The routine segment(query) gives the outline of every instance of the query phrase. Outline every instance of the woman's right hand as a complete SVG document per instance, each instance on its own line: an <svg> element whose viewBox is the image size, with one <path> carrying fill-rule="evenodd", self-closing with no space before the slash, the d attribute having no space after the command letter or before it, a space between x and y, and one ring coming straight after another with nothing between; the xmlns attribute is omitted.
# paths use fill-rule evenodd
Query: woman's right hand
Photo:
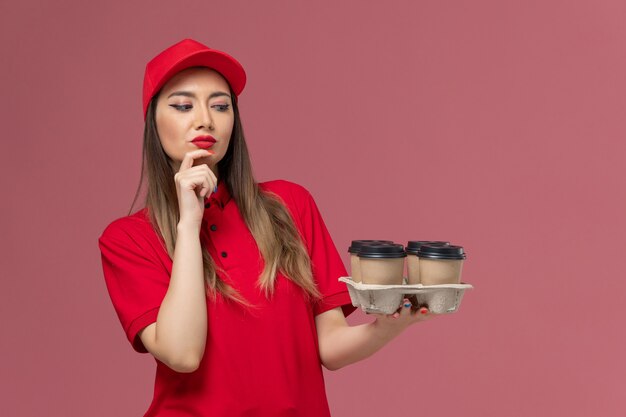
<svg viewBox="0 0 626 417"><path fill-rule="evenodd" d="M217 184L217 178L206 163L197 166L193 166L194 160L213 155L213 151L203 149L199 149L186 153L178 171L174 177L176 185L180 216L179 224L200 228L204 212L204 198L208 196L215 188Z"/></svg>

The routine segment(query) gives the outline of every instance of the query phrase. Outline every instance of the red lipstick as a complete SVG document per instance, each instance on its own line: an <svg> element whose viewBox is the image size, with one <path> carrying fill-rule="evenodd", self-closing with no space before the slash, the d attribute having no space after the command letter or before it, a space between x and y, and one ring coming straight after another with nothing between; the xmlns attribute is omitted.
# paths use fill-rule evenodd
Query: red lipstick
<svg viewBox="0 0 626 417"><path fill-rule="evenodd" d="M208 149L216 143L216 139L209 135L205 136L199 136L193 139L192 142L193 143L198 147L204 149Z"/></svg>

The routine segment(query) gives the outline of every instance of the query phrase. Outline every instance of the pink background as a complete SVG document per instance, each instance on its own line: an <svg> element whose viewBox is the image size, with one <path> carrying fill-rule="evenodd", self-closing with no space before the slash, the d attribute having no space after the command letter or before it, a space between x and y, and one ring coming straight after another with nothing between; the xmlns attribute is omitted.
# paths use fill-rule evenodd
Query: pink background
<svg viewBox="0 0 626 417"><path fill-rule="evenodd" d="M233 54L245 65L250 81L240 100L243 120L258 180L282 178L301 183L313 193L345 262L351 239L445 239L464 245L468 253L463 279L473 284L458 313L412 327L370 359L325 375L333 416L623 416L626 409L624 308L626 284L624 266L625 199L626 5L622 0L551 0L393 1L370 3L359 1L170 2L152 0L119 2L43 1L4 2L0 8L2 101L2 228L0 411L4 416L141 416L150 403L155 366L152 357L132 352L110 303L102 275L97 239L108 222L127 213L139 178L142 124L140 95L144 64L159 50L187 36ZM359 311L349 321L359 323L371 319Z"/></svg>

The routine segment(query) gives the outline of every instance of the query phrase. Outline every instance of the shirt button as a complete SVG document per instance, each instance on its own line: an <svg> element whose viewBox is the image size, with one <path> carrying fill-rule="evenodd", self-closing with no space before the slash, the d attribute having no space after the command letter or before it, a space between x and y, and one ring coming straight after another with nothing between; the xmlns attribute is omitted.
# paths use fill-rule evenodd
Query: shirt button
<svg viewBox="0 0 626 417"><path fill-rule="evenodd" d="M210 207L210 203L208 202L205 203L205 208L209 208Z"/></svg>
<svg viewBox="0 0 626 417"><path fill-rule="evenodd" d="M224 259L225 258L229 255L226 254L228 253L224 251L224 252L221 253L221 255Z"/></svg>
<svg viewBox="0 0 626 417"><path fill-rule="evenodd" d="M216 231L217 230L217 226L214 224L210 226L210 230L212 231Z"/></svg>

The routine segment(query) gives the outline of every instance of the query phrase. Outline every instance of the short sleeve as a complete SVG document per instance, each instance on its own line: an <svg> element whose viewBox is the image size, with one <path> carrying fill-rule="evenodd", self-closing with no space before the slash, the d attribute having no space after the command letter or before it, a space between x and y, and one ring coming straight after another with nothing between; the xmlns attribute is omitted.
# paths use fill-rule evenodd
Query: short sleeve
<svg viewBox="0 0 626 417"><path fill-rule="evenodd" d="M135 224L139 222L128 219L120 219L110 224L102 234L98 241L101 254L104 277L111 300L126 335L134 350L141 353L146 353L147 351L137 334L143 328L156 321L160 305L167 291L169 284L169 274L164 264L160 261L148 234L152 229Z"/></svg>
<svg viewBox="0 0 626 417"><path fill-rule="evenodd" d="M299 227L311 259L314 279L322 295L322 299L314 304L314 316L332 309L341 306L345 317L355 310L353 306L345 283L339 282L337 278L348 276L348 274L319 210L311 194L304 187L294 184L293 194L297 208Z"/></svg>

